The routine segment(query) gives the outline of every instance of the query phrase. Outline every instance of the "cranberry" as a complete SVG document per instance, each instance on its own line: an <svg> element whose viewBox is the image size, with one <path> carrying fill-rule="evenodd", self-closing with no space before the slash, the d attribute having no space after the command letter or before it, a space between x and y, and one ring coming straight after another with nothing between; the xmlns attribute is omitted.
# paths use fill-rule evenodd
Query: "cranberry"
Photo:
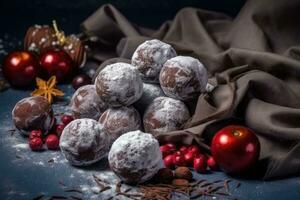
<svg viewBox="0 0 300 200"><path fill-rule="evenodd" d="M198 146L196 145L190 145L189 147L188 145L188 150L196 155L198 155L200 152L200 150Z"/></svg>
<svg viewBox="0 0 300 200"><path fill-rule="evenodd" d="M207 160L207 165L210 169L214 171L218 170L218 166L215 160L211 155Z"/></svg>
<svg viewBox="0 0 300 200"><path fill-rule="evenodd" d="M67 125L72 121L74 120L73 116L69 115L62 115L61 119L62 123L66 126Z"/></svg>
<svg viewBox="0 0 300 200"><path fill-rule="evenodd" d="M56 124L55 132L58 137L60 137L62 133L63 129L64 131L65 125L63 124L58 124L57 126Z"/></svg>
<svg viewBox="0 0 300 200"><path fill-rule="evenodd" d="M181 153L183 152L178 151L177 151L172 154L178 156L184 155Z"/></svg>
<svg viewBox="0 0 300 200"><path fill-rule="evenodd" d="M175 151L177 149L175 144L171 143L169 143L165 144Z"/></svg>
<svg viewBox="0 0 300 200"><path fill-rule="evenodd" d="M57 136L58 135L52 134L51 134L47 136L46 140L45 144L46 143L48 149L55 150L59 148L59 140Z"/></svg>
<svg viewBox="0 0 300 200"><path fill-rule="evenodd" d="M174 155L173 160L174 165L179 166L186 166L187 164L185 160L183 155Z"/></svg>
<svg viewBox="0 0 300 200"><path fill-rule="evenodd" d="M29 139L30 140L34 138L42 138L42 131L40 130L33 130L30 132Z"/></svg>
<svg viewBox="0 0 300 200"><path fill-rule="evenodd" d="M169 145L164 145L160 146L160 151L162 152L163 158L167 156L168 155L172 154L174 152L174 148L173 150Z"/></svg>
<svg viewBox="0 0 300 200"><path fill-rule="evenodd" d="M196 157L195 156L193 166L195 170L195 171L200 172L202 173L206 171L207 167L207 160L205 156L201 154L199 155Z"/></svg>
<svg viewBox="0 0 300 200"><path fill-rule="evenodd" d="M189 150L188 149L186 146L183 146L179 149L180 153L181 151L183 155L184 154L188 153Z"/></svg>
<svg viewBox="0 0 300 200"><path fill-rule="evenodd" d="M188 153L184 154L184 158L186 162L188 165L192 165L195 157L196 156L193 152L189 151Z"/></svg>
<svg viewBox="0 0 300 200"><path fill-rule="evenodd" d="M37 151L41 150L43 146L43 142L41 138L35 137L36 138L29 139L29 145L32 151Z"/></svg>
<svg viewBox="0 0 300 200"><path fill-rule="evenodd" d="M164 161L164 163L165 167L170 169L174 168L174 164L173 159L174 161L174 155L169 155L165 157L163 161Z"/></svg>
<svg viewBox="0 0 300 200"><path fill-rule="evenodd" d="M86 85L91 84L91 78L89 76L82 74L83 75L78 75L75 77L74 78L72 82L72 87L76 90L82 86Z"/></svg>

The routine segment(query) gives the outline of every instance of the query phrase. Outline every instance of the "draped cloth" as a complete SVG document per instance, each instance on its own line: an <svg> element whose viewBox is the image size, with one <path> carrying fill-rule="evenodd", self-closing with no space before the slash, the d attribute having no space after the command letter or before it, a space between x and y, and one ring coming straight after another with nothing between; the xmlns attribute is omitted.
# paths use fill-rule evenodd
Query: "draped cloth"
<svg viewBox="0 0 300 200"><path fill-rule="evenodd" d="M83 36L87 38L90 48L89 57L102 63L98 71L108 63L120 61L130 62L131 57L137 46L146 40L156 38L172 45L179 55L191 56L199 59L208 70L210 83L216 86L212 92L201 94L197 100L193 116L186 124L183 130L159 134L157 137L160 142L182 142L186 144L196 142L208 151L212 136L221 128L229 124L242 124L252 129L258 137L261 145L260 160L253 173L264 179L280 178L295 175L299 175L300 171L300 11L300 0L295 0L249 0L234 19L223 14L194 8L185 8L179 11L172 21L165 21L157 31L137 26L129 21L115 8L111 5L105 5L100 8L82 23Z"/></svg>

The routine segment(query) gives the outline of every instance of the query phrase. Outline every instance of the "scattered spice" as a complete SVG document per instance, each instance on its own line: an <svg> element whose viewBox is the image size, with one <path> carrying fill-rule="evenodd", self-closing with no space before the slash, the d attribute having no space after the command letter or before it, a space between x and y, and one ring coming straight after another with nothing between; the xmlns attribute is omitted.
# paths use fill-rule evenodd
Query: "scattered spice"
<svg viewBox="0 0 300 200"><path fill-rule="evenodd" d="M111 189L111 186L107 185L107 183L104 183L100 178L93 174L93 177L97 185L100 189L100 193L101 193L107 190Z"/></svg>
<svg viewBox="0 0 300 200"><path fill-rule="evenodd" d="M54 195L50 197L50 200L54 200L65 199L69 199L67 197L60 195Z"/></svg>
<svg viewBox="0 0 300 200"><path fill-rule="evenodd" d="M81 197L73 196L71 194L70 198L76 200L82 200L82 198Z"/></svg>
<svg viewBox="0 0 300 200"><path fill-rule="evenodd" d="M81 190L74 188L70 189L66 189L63 191L68 192L73 192L83 194L83 192Z"/></svg>
<svg viewBox="0 0 300 200"><path fill-rule="evenodd" d="M54 159L52 158L47 161L49 163L54 163Z"/></svg>

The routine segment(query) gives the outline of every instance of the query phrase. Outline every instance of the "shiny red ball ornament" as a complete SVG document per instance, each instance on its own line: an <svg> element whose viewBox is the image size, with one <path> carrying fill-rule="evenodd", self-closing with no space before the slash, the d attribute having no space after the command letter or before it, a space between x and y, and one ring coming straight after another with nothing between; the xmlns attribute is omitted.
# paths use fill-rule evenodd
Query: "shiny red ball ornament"
<svg viewBox="0 0 300 200"><path fill-rule="evenodd" d="M72 87L76 90L81 87L85 85L91 84L92 83L91 78L87 75L83 74L81 75L77 75L77 76L73 78L72 85Z"/></svg>
<svg viewBox="0 0 300 200"><path fill-rule="evenodd" d="M68 78L72 74L74 65L72 60L70 56L64 51L59 49L53 49L46 51L41 54L39 62L41 66L46 72L49 78L51 76L56 76L57 80L59 81L63 81Z"/></svg>
<svg viewBox="0 0 300 200"><path fill-rule="evenodd" d="M3 63L3 71L4 75L11 85L17 87L24 87L28 86L32 83L34 82L35 78L39 75L40 71L40 66L39 68L38 60L34 54L30 52L26 51L13 51L6 56Z"/></svg>
<svg viewBox="0 0 300 200"><path fill-rule="evenodd" d="M45 142L47 146L47 148L51 150L55 150L59 148L59 140L57 136L58 135L53 134L49 134L51 135L48 135Z"/></svg>
<svg viewBox="0 0 300 200"><path fill-rule="evenodd" d="M32 151L39 151L41 150L43 146L43 142L42 138L34 137L36 138L30 139L29 140L29 145Z"/></svg>
<svg viewBox="0 0 300 200"><path fill-rule="evenodd" d="M199 156L198 154L198 156L194 158L193 164L194 170L198 172L203 173L206 171L207 167L207 159L205 155L200 154Z"/></svg>
<svg viewBox="0 0 300 200"><path fill-rule="evenodd" d="M174 164L173 159L174 161L174 155L167 155L163 160L164 164L166 168L173 169L174 168Z"/></svg>
<svg viewBox="0 0 300 200"><path fill-rule="evenodd" d="M258 160L260 151L260 144L258 139L256 135L248 128L243 126L231 125L219 130L213 138L211 146L211 151L212 155L219 166L222 170L228 173L240 173L245 171L255 164Z"/></svg>

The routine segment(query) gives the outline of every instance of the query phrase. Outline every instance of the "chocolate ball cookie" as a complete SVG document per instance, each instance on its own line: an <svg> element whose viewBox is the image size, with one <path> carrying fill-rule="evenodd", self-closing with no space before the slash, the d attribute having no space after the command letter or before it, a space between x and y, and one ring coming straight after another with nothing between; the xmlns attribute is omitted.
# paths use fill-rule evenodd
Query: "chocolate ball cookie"
<svg viewBox="0 0 300 200"><path fill-rule="evenodd" d="M163 91L160 86L160 85L157 84L143 83L143 93L141 97L138 101L134 103L134 107L141 113L142 116L145 111L145 110L152 102L155 98L165 96L164 92Z"/></svg>
<svg viewBox="0 0 300 200"><path fill-rule="evenodd" d="M205 92L208 79L207 71L201 62L197 59L191 57L185 56L177 56L167 61L164 65L160 73L160 78L159 78L161 86L165 94L170 97L181 100L186 101L197 98L201 92Z"/></svg>
<svg viewBox="0 0 300 200"><path fill-rule="evenodd" d="M113 107L128 106L132 104L138 100L142 96L143 88L143 83L137 69L131 65L126 63L117 63L106 66L99 74L95 80L96 90L100 98L106 103Z"/></svg>
<svg viewBox="0 0 300 200"><path fill-rule="evenodd" d="M158 135L156 134L163 133L178 130L179 130L184 123L190 118L190 114L188 109L184 103L182 101L173 99L168 97L157 97L147 109L144 115L143 120L145 131L153 134L154 135Z"/></svg>
<svg viewBox="0 0 300 200"><path fill-rule="evenodd" d="M104 128L110 135L112 139L111 143L112 142L114 141L123 134L128 132L137 130L141 129L141 119L140 115L136 109L131 106L129 107L109 108L102 114L99 120L100 124L102 124Z"/></svg>
<svg viewBox="0 0 300 200"><path fill-rule="evenodd" d="M159 81L159 74L161 70L164 63L171 58L175 57L176 56L176 52L172 47L172 46L156 39L146 41L145 42L138 46L132 57L131 61L132 65L134 65L139 70L144 81L152 83L158 83Z"/></svg>
<svg viewBox="0 0 300 200"><path fill-rule="evenodd" d="M135 184L144 182L152 178L163 166L162 155L159 148L159 144L157 140L150 134L139 131L133 131L122 135L114 142L110 150L108 157L110 167L120 179L129 184Z"/></svg>
<svg viewBox="0 0 300 200"><path fill-rule="evenodd" d="M104 130L102 125L95 120L91 119L84 118L82 119L77 119L69 123L64 129L60 138L60 147L64 156L68 160L70 164L77 166L84 166L89 165L98 161L107 155L109 151L110 143L110 137L108 133Z"/></svg>
<svg viewBox="0 0 300 200"><path fill-rule="evenodd" d="M108 106L101 100L96 91L96 89L95 85L86 85L77 89L75 93L73 95L71 99L70 106L71 111L75 119L84 118L88 118L98 120L102 113L106 110Z"/></svg>
<svg viewBox="0 0 300 200"><path fill-rule="evenodd" d="M12 111L12 118L15 125L17 129L21 131L23 134L28 136L30 131L33 130L41 130L45 135L51 129L53 125L55 120L53 116L53 112L51 106L47 100L46 98L40 96L37 96L33 97L28 97L21 100L16 104Z"/></svg>

